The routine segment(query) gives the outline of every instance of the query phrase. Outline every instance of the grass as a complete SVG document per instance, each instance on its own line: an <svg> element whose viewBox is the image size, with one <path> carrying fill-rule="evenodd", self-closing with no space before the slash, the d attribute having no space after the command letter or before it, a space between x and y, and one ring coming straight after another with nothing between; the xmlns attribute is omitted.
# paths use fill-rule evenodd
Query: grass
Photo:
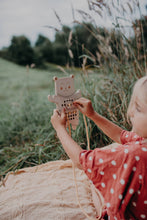
<svg viewBox="0 0 147 220"><path fill-rule="evenodd" d="M111 41L111 36L101 38L100 49L98 55L99 65L90 70L83 58L82 70L72 68L68 69L54 65L48 65L48 70L40 70L23 67L16 65L4 60L0 59L0 104L1 102L0 115L0 175L3 176L9 171L18 169L24 167L37 165L49 161L68 158L62 147L50 122L50 118L55 107L54 103L49 103L47 99L47 94L54 94L54 84L52 80L53 76L61 77L73 74L75 75L75 83L76 89L81 89L82 95L92 100L94 109L102 115L124 128L130 129L130 126L127 122L126 111L134 83L137 79L144 75L146 71L146 54L144 54L143 60L138 60L139 49L138 44L131 46L130 40L121 33L119 41L116 45L121 45L119 51L120 57L115 56L108 46ZM112 141L102 133L93 122L87 119L91 149L109 144ZM84 148L86 148L86 135L84 121L80 113L80 122L75 132L72 132L72 137ZM108 5L101 5L102 1L97 5L99 8L104 7L108 10ZM116 31L120 28L119 24L116 24ZM93 5L95 1L88 1ZM128 56L124 53L126 48ZM135 41L138 42L137 36Z"/></svg>
<svg viewBox="0 0 147 220"><path fill-rule="evenodd" d="M1 98L0 127L0 164L1 176L3 176L9 171L18 169L23 167L32 166L47 162L49 161L68 158L62 147L50 122L50 118L55 107L54 103L49 103L47 99L47 94L54 94L54 84L52 80L53 76L55 75L59 77L71 74L72 72L75 76L75 81L76 89L81 89L83 95L91 100L96 111L123 127L129 128L129 126L126 122L126 111L132 88L137 77L133 73L133 69L124 68L123 74L117 74L111 73L106 68L103 74L103 69L88 70L87 75L85 75L81 70L73 69L65 70L69 73L64 73L55 66L50 66L47 71L31 69L28 72L25 67L21 67L4 60L0 59L0 75L1 81L0 90L3 98ZM112 142L111 140L102 133L93 122L87 119L91 149L97 147L101 147ZM81 113L80 116L80 122L75 132L72 132L72 137L85 149L87 144L86 141L86 134L84 122Z"/></svg>
<svg viewBox="0 0 147 220"><path fill-rule="evenodd" d="M0 120L0 159L1 175L3 175L10 170L15 170L27 166L31 166L47 162L48 161L61 159L66 159L67 157L58 140L50 122L50 118L55 107L54 103L49 103L47 99L47 94L54 94L54 84L52 79L55 75L59 77L74 73L75 77L75 84L78 90L79 87L85 96L89 97L93 94L97 84L101 77L101 73L97 74L91 71L89 78L83 77L81 70L69 69L68 73L64 73L58 68L56 66L50 65L47 71L32 69L27 70L25 67L21 67L10 62L0 59L0 88L1 94L0 99L1 103ZM79 117L82 122L76 132L73 132L73 137L81 143L84 143L86 135L85 132L82 116ZM78 137L81 132L82 136Z"/></svg>
<svg viewBox="0 0 147 220"><path fill-rule="evenodd" d="M57 71L57 68L54 67L52 71L41 71L33 69L31 69L27 70L27 68L19 66L19 69L17 65L16 65L1 59L0 62L0 79L1 77L0 86L2 96L0 97L2 102L4 103L8 103L12 105L14 105L21 101L23 98L27 89L28 92L31 87L31 94L35 93L40 97L44 95L48 92L49 88L53 88L52 85L51 79Z"/></svg>

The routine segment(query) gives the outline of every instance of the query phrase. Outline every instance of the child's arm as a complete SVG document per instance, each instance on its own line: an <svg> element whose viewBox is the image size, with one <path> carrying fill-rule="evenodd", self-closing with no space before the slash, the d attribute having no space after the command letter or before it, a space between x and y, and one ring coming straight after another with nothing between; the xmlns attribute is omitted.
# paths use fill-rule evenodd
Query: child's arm
<svg viewBox="0 0 147 220"><path fill-rule="evenodd" d="M92 104L90 100L84 98L80 98L74 102L74 105L85 115L95 122L96 125L108 136L113 140L118 143L121 143L120 139L120 135L122 131L122 129L118 126L104 117L100 115L96 112L94 110L92 106Z"/></svg>
<svg viewBox="0 0 147 220"><path fill-rule="evenodd" d="M118 126L104 117L103 117L97 113L95 112L94 111L94 115L93 115L89 118L94 121L97 126L109 137L114 141L118 143L121 143L120 138L120 134L121 136L122 129Z"/></svg>
<svg viewBox="0 0 147 220"><path fill-rule="evenodd" d="M52 117L51 118L51 122L53 126L57 133L57 135L64 149L72 161L73 161L74 165L81 169L81 166L79 160L79 155L82 150L82 148L71 138L66 129L66 119L64 111L62 111L61 116L58 111L59 110L54 110L54 113Z"/></svg>

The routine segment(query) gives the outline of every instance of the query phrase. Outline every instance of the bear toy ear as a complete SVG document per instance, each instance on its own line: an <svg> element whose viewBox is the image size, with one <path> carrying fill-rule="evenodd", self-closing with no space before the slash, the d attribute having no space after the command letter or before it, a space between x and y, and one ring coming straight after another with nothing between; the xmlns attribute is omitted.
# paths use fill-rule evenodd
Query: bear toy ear
<svg viewBox="0 0 147 220"><path fill-rule="evenodd" d="M74 77L73 73L72 75L70 75L71 78L75 78Z"/></svg>
<svg viewBox="0 0 147 220"><path fill-rule="evenodd" d="M58 79L55 75L53 78L54 82L55 81Z"/></svg>

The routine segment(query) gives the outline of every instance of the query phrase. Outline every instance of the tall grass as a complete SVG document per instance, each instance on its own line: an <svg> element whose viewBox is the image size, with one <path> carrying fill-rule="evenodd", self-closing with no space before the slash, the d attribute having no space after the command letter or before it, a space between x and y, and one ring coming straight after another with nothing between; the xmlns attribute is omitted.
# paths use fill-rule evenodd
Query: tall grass
<svg viewBox="0 0 147 220"><path fill-rule="evenodd" d="M46 100L48 96L42 96L41 99L31 93L31 86L29 86L29 90L26 86L26 92L23 99L19 102L19 106L13 106L9 109L7 109L7 113L0 121L0 157L1 175L3 175L10 170L14 170L28 166L32 166L53 160L64 159L68 158L62 147L50 122L50 118L55 105L41 100ZM129 128L126 119L126 111L130 95L135 78L130 75L128 71L124 74L116 74L114 79L114 74L112 73L108 75L102 75L101 72L91 73L87 76L83 75L82 71L80 71L74 75L77 82L77 88L80 88L84 96L92 100L93 105L96 111L123 127ZM87 119L91 148L101 147L112 142L96 127L94 123ZM80 115L80 122L78 127L75 132L73 130L72 134L73 138L84 148L86 148L86 134L84 122L81 113ZM53 89L51 94L54 94ZM52 80L52 76L49 81Z"/></svg>
<svg viewBox="0 0 147 220"><path fill-rule="evenodd" d="M98 0L88 0L89 8L93 13L93 17L91 17L91 14L86 13L82 10L77 11L81 16L83 18L83 22L88 22L92 23L95 28L94 30L90 29L86 23L83 23L76 20L74 16L74 23L82 24L84 28L87 29L96 40L97 42L97 47L96 56L89 51L86 51L85 47L86 54L83 54L83 65L86 66L87 59L93 60L93 64L98 62L99 66L103 68L104 65L109 65L110 71L117 72L123 72L124 64L127 68L131 67L136 68L135 73L139 72L139 74L147 71L146 62L146 45L144 37L143 21L144 19L144 26L146 21L143 17L139 0L126 0L122 2L117 0L104 1ZM111 28L110 26L107 28L102 26L100 27L97 25L104 21L111 23ZM94 19L95 15L98 16Z"/></svg>
<svg viewBox="0 0 147 220"><path fill-rule="evenodd" d="M44 83L42 83L41 78L47 73L43 72L34 72L34 75L28 74L25 75L23 89L16 86L17 90L12 94L15 95L18 91L23 94L17 103L10 106L3 102L0 123L0 158L1 176L5 175L8 171L17 169L28 166L32 166L53 160L66 159L67 156L62 147L50 122L50 119L54 105L47 102L47 94L50 93L54 94L54 86L52 80L53 75L62 76L64 75L75 74L76 88L80 88L83 95L84 96L92 100L93 106L97 112L113 121L115 123L124 128L130 129L130 126L127 121L126 112L128 104L134 83L137 79L146 74L146 56L145 52L141 61L140 58L139 35L136 35L136 48L132 47L130 38L125 35L121 32L119 32L119 38L114 41L119 52L119 57L115 55L110 47L112 38L116 36L113 32L109 35L107 34L108 30L106 30L106 35L102 36L98 33L93 33L98 41L99 42L98 47L97 56L94 58L90 52L87 54L83 54L83 65L81 69L66 69L60 66L60 70L50 70ZM111 143L111 140L107 137L97 128L93 122L87 119L91 148L100 147ZM89 0L89 7L101 16L108 11L111 19L113 10L105 1L99 1ZM72 132L72 137L84 148L86 148L86 136L85 127L82 116L80 114L80 122L75 132ZM126 2L127 10L125 9L123 4L118 5L111 1L115 9L123 12L124 16L123 19L127 19L128 9L132 14L135 6L139 8L139 2L136 0L136 6L132 5L133 1ZM90 69L87 63L88 58L98 60L99 65L92 65L96 68ZM118 17L114 25L114 32L124 28L120 25ZM69 43L72 39L71 33L69 37ZM142 28L140 28L140 34L142 35ZM22 71L19 67L16 71ZM33 83L33 79L36 79L36 83ZM83 15L82 11L78 12ZM46 87L48 83L50 87ZM71 49L69 54L72 54ZM14 76L20 78L16 75Z"/></svg>

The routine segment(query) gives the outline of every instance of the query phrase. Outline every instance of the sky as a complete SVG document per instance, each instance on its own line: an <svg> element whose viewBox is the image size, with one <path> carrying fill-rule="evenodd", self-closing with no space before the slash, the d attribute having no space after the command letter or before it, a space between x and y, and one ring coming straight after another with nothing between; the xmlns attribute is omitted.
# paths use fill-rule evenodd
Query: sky
<svg viewBox="0 0 147 220"><path fill-rule="evenodd" d="M98 26L102 26L111 27L113 22L107 14L104 13L102 18L96 13L92 10L90 12L88 5L88 1L92 0L0 0L0 48L9 46L11 42L12 36L16 36L25 35L30 40L33 45L37 39L38 35L41 34L47 37L51 40L54 40L55 30L51 28L47 28L46 26L51 26L60 30L61 30L61 25L55 13L60 17L62 24L70 26L72 25L74 20L82 21L83 19L81 15L77 10L82 10L86 12L92 16ZM146 12L145 8L146 0L139 0L142 9L142 13L145 14ZM138 0L128 0L134 2ZM137 13L137 11L135 16L139 16ZM94 3L97 0L93 0ZM124 3L127 0L123 0Z"/></svg>

